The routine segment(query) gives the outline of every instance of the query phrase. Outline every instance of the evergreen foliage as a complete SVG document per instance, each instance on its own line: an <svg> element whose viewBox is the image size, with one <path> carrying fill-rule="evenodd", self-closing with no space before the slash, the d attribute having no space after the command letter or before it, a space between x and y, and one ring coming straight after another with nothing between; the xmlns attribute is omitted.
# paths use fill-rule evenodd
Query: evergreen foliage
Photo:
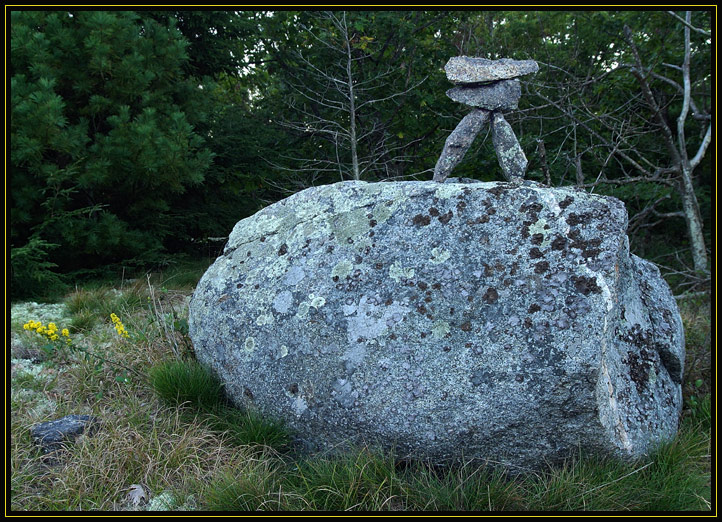
<svg viewBox="0 0 722 522"><path fill-rule="evenodd" d="M135 258L149 262L162 251L165 240L176 232L174 218L188 189L200 186L213 157L193 126L205 120L208 108L198 84L182 71L187 59L187 43L171 21L167 26L132 12L108 11L12 11L11 16L11 173L10 198L12 213L11 243L14 248L29 246L31 237L60 244L51 257L62 272Z"/></svg>
<svg viewBox="0 0 722 522"><path fill-rule="evenodd" d="M12 295L51 296L65 289L65 284L61 275L57 274L52 270L58 266L48 260L50 251L59 246L33 236L23 247L11 249L11 291Z"/></svg>

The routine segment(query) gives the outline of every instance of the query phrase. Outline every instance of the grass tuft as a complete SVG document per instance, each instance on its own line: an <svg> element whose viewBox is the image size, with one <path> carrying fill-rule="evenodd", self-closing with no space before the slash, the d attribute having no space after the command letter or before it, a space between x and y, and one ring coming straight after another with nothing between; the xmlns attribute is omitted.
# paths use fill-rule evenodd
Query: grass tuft
<svg viewBox="0 0 722 522"><path fill-rule="evenodd" d="M441 468L424 463L416 463L407 474L409 483L406 487L410 509L428 511L502 511L522 509L522 499L524 495L520 483L510 479L502 470L485 467L477 463L466 462Z"/></svg>
<svg viewBox="0 0 722 522"><path fill-rule="evenodd" d="M365 448L357 451L334 457L318 457L301 461L288 479L290 486L308 505L307 509L328 511L367 510L390 509L394 504L393 499L399 497L402 493L400 480L396 470L395 459L390 455Z"/></svg>
<svg viewBox="0 0 722 522"><path fill-rule="evenodd" d="M291 434L282 422L267 418L252 409L240 409L230 406L223 408L216 414L209 417L208 422L215 430L226 433L233 445L255 445L272 447L283 452L289 444L291 439Z"/></svg>
<svg viewBox="0 0 722 522"><path fill-rule="evenodd" d="M223 385L209 370L196 361L175 360L162 363L150 369L149 376L151 386L160 397L169 404L179 406L187 404L204 411L216 411L222 407Z"/></svg>
<svg viewBox="0 0 722 522"><path fill-rule="evenodd" d="M283 476L279 471L279 461L269 456L263 456L257 459L250 459L241 465L237 464L229 469L225 469L205 488L203 509L211 511L232 511L292 510L297 506L293 501L293 497L285 493L282 486Z"/></svg>
<svg viewBox="0 0 722 522"><path fill-rule="evenodd" d="M223 385L213 373L198 362L191 360L175 360L159 364L151 369L149 373L151 386L162 399L171 405L180 406L188 405L202 415L205 423L216 431L226 433L232 443L237 445L254 444L282 448L290 442L290 434L282 423L263 417L253 410L236 408L229 404L223 394Z"/></svg>

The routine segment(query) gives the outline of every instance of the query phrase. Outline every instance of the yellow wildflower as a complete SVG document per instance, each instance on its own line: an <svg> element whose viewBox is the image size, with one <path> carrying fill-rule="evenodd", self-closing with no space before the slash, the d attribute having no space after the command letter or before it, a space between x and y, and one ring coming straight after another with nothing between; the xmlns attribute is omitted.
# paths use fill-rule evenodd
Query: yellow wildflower
<svg viewBox="0 0 722 522"><path fill-rule="evenodd" d="M129 338L129 335L120 319L115 313L111 313L110 317L112 322L113 322L117 333L120 337Z"/></svg>
<svg viewBox="0 0 722 522"><path fill-rule="evenodd" d="M24 330L34 331L52 341L56 341L60 339L59 330L58 326L52 322L45 326L39 321L31 320L23 325ZM69 334L69 330L66 328L61 330L61 335L67 338L66 340L69 345L70 343Z"/></svg>
<svg viewBox="0 0 722 522"><path fill-rule="evenodd" d="M42 325L40 324L42 323L31 320L22 326L24 327L23 328L27 330L35 330Z"/></svg>

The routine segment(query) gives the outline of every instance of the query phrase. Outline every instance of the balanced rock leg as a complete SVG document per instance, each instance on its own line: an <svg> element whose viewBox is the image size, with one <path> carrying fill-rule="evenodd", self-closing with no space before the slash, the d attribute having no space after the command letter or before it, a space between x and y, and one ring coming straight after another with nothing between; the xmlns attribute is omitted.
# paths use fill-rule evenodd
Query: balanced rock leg
<svg viewBox="0 0 722 522"><path fill-rule="evenodd" d="M524 177L528 162L512 128L500 112L494 112L492 127L492 139L498 159L504 175L507 181L518 180Z"/></svg>
<svg viewBox="0 0 722 522"><path fill-rule="evenodd" d="M433 180L437 182L444 182L448 175L461 160L480 131L488 121L490 117L490 112L483 109L475 109L462 119L454 130L447 139L441 155L435 167Z"/></svg>

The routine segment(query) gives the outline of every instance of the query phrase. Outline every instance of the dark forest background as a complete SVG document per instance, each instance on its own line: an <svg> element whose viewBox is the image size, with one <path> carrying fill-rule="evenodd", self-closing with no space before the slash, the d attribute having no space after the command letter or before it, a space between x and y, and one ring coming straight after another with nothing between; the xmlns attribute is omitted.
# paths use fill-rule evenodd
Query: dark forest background
<svg viewBox="0 0 722 522"><path fill-rule="evenodd" d="M12 10L9 14L9 164L6 193L13 298L46 297L87 278L136 274L181 262L215 257L236 221L304 187L350 179L370 181L430 179L447 135L470 109L444 96L451 86L442 69L449 57L460 55L537 60L540 72L523 78L520 108L507 115L530 162L526 178L556 186L571 185L624 200L630 215L629 233L633 252L659 264L676 293L704 291L709 287L714 180L712 36L711 11L251 11L168 11ZM503 180L489 137L481 135L453 175L486 180Z"/></svg>

